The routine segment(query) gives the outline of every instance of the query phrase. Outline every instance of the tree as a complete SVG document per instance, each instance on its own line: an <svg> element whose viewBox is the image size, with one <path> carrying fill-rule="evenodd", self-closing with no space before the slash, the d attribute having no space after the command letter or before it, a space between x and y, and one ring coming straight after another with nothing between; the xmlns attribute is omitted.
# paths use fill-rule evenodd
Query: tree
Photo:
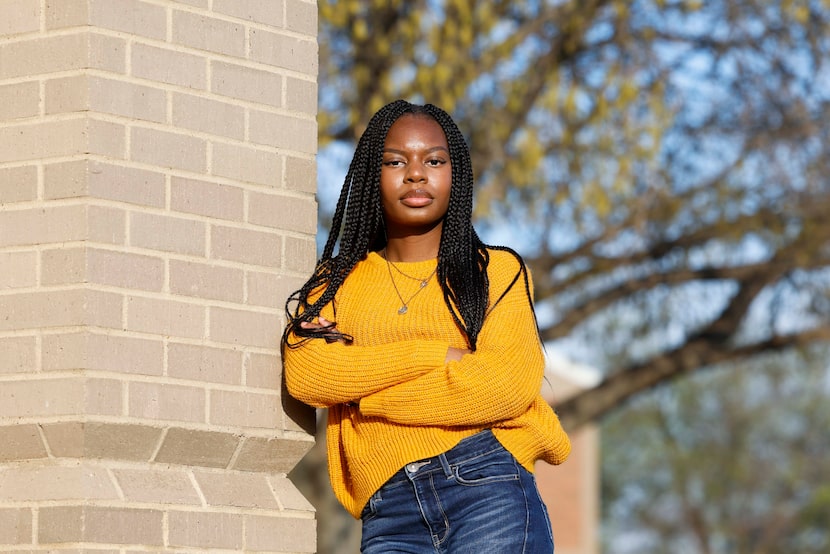
<svg viewBox="0 0 830 554"><path fill-rule="evenodd" d="M785 0L641 0L537 1L394 0L381 2L320 1L321 87L320 140L354 142L374 110L395 97L435 102L451 112L470 141L478 183L477 223L487 237L506 224L528 238L520 248L533 271L544 339L568 347L602 344L576 353L605 371L605 379L596 387L556 407L567 429L595 420L637 394L680 375L767 352L830 339L828 284L830 205L828 139L830 2Z"/></svg>
<svg viewBox="0 0 830 554"><path fill-rule="evenodd" d="M824 0L530 0L526 2L453 0L320 0L320 143L353 145L374 110L394 98L433 102L451 112L469 141L477 180L477 226L488 241L497 242L505 227L525 241L517 246L533 271L542 337L605 372L600 384L556 407L567 430L599 419L657 385L709 368L747 362L757 356L830 340L830 217L828 110L830 2Z"/></svg>
<svg viewBox="0 0 830 554"><path fill-rule="evenodd" d="M720 368L642 395L629 406L608 417L603 428L603 523L609 552L756 554L786 552L817 553L830 551L830 487L825 476L830 475L830 435L823 431L830 426L830 368L825 347L765 356L734 368Z"/></svg>

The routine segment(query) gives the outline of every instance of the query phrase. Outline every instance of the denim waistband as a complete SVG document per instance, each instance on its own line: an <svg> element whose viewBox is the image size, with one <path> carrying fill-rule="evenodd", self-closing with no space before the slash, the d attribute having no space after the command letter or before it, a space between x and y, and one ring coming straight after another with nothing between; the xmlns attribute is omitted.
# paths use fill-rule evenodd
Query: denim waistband
<svg viewBox="0 0 830 554"><path fill-rule="evenodd" d="M424 475L438 471L444 472L447 476L451 475L451 467L503 448L490 429L486 429L463 439L455 446L442 454L408 463L391 477L384 486L416 478L420 475Z"/></svg>

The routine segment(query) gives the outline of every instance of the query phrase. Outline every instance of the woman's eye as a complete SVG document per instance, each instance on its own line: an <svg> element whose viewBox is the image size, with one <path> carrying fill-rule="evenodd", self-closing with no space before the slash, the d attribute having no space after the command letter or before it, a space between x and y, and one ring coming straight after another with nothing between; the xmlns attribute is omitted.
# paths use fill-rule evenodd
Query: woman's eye
<svg viewBox="0 0 830 554"><path fill-rule="evenodd" d="M402 161L398 160L388 160L383 162L384 167L385 166L392 167L399 167L404 164L403 163Z"/></svg>
<svg viewBox="0 0 830 554"><path fill-rule="evenodd" d="M426 161L427 165L434 167L436 167L444 164L446 162L442 159L433 159Z"/></svg>

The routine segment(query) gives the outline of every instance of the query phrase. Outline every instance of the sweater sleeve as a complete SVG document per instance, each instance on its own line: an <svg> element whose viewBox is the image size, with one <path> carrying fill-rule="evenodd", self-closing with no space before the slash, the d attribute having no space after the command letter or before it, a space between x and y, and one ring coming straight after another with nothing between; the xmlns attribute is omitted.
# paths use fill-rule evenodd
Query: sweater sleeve
<svg viewBox="0 0 830 554"><path fill-rule="evenodd" d="M517 417L526 412L539 394L544 370L544 360L533 313L528 301L523 281L521 277L501 301L488 315L480 333L476 352L464 355L460 361L444 363L420 375L413 372L409 380L391 386L364 397L360 402L360 410L365 415L382 417L394 422L407 425L470 426L487 425ZM503 291L507 286L504 279L500 279ZM514 263L511 278L517 267Z"/></svg>
<svg viewBox="0 0 830 554"><path fill-rule="evenodd" d="M354 401L424 373L444 363L448 345L439 341L402 341L386 345L370 346L358 346L339 343L328 343L321 339L312 339L294 349L286 349L284 353L284 373L287 389L294 398L312 406L322 408L345 402Z"/></svg>

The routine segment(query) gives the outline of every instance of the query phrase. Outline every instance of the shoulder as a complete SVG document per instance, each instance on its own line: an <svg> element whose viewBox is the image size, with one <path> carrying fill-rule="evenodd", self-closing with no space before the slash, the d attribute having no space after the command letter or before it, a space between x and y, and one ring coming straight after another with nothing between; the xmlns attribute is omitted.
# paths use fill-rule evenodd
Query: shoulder
<svg viewBox="0 0 830 554"><path fill-rule="evenodd" d="M491 302L495 302L511 290L521 291L522 294L529 294L532 298L533 290L532 279L522 257L512 249L505 247L493 247L487 246L489 260L487 272L488 276Z"/></svg>
<svg viewBox="0 0 830 554"><path fill-rule="evenodd" d="M381 256L375 252L370 252L361 259L353 266L348 275L346 280L354 280L372 279L376 277L376 273L380 271L386 272L385 260Z"/></svg>
<svg viewBox="0 0 830 554"><path fill-rule="evenodd" d="M488 246L486 249L489 257L488 268L487 270L489 279L497 282L505 280L512 281L516 276L520 274L525 265L521 256L513 250L506 247L496 247Z"/></svg>

